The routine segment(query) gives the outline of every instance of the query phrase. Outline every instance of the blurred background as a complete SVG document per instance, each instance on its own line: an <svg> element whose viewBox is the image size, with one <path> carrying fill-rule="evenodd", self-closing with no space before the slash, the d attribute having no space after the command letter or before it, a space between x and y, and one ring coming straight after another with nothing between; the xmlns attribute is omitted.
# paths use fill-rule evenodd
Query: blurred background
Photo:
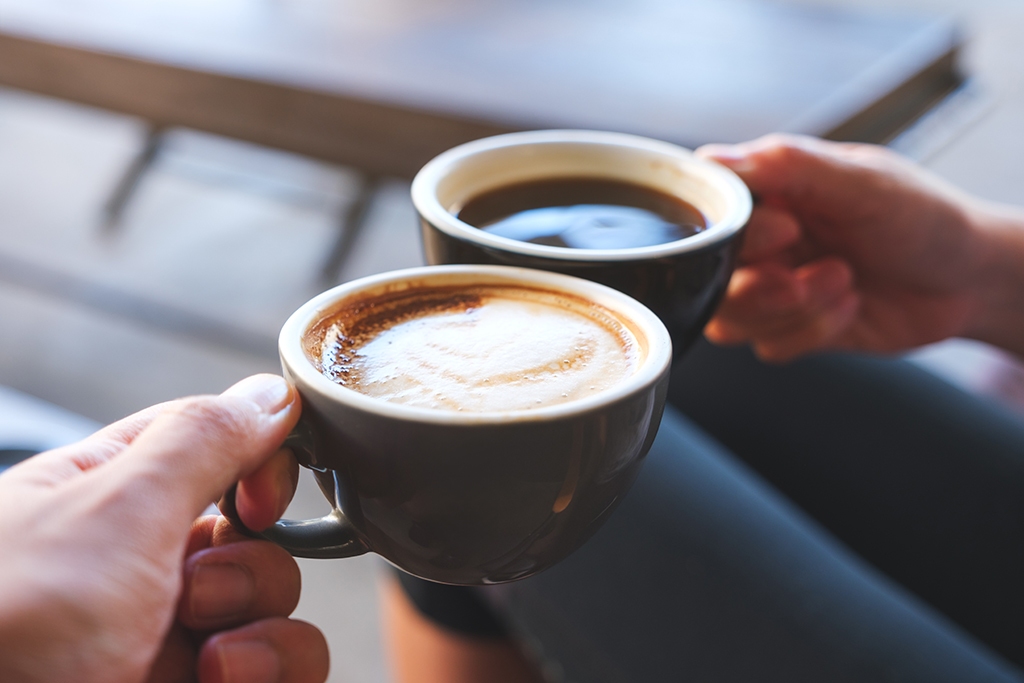
<svg viewBox="0 0 1024 683"><path fill-rule="evenodd" d="M641 133L692 146L711 141L737 141L779 129L890 144L961 187L994 200L1024 205L1024 5L1018 0L685 0L660 2L455 0L359 2L307 0L0 0L0 384L21 393L0 391L0 447L28 447L27 436L10 437L34 415L66 421L67 431L40 434L40 445L91 429L157 402L189 394L218 392L252 372L277 371L276 330L295 307L332 284L373 273L422 263L416 217L408 196L410 176L431 156L459 142L502 131L548 127L594 127ZM377 614L376 585L383 563L365 557L340 562L302 561L305 592L297 613L326 631L333 657L332 681L389 681ZM977 343L955 340L916 352L913 358L953 382L1024 411L1024 373L1017 361ZM306 478L289 515L311 517L327 507Z"/></svg>

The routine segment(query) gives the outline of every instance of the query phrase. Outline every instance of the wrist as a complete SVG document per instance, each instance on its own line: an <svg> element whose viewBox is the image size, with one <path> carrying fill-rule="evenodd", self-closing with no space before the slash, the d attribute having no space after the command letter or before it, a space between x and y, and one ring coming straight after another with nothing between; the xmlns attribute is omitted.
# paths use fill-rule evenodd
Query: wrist
<svg viewBox="0 0 1024 683"><path fill-rule="evenodd" d="M978 261L972 285L974 305L973 314L965 329L964 336L995 345L1024 356L1024 210L999 205L979 203L970 213L972 227L979 241L981 257Z"/></svg>

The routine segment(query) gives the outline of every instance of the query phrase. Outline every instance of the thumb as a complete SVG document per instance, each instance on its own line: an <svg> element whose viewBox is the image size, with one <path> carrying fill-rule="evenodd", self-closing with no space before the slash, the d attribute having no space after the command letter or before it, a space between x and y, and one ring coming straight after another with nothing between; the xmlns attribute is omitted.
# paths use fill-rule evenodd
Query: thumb
<svg viewBox="0 0 1024 683"><path fill-rule="evenodd" d="M122 475L131 479L139 492L146 496L147 506L165 516L173 515L187 525L232 484L253 471L277 451L299 417L300 405L297 392L282 377L265 374L250 377L236 384L219 396L203 396L184 399L169 405L135 439L115 462Z"/></svg>

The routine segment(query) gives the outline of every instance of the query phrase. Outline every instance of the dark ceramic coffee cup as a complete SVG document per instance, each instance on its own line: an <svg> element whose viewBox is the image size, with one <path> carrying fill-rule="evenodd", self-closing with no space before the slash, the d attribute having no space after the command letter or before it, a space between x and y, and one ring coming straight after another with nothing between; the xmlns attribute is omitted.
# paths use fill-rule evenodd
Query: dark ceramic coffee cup
<svg viewBox="0 0 1024 683"><path fill-rule="evenodd" d="M428 264L498 264L551 270L600 282L638 299L660 316L670 331L677 354L683 352L701 332L725 290L735 265L741 236L752 209L751 195L742 181L726 167L697 157L689 150L663 142L625 134L572 130L553 130L509 134L482 139L453 148L432 160L417 174L412 186L412 198L421 219L423 241ZM523 242L481 231L455 217L468 200L494 189L527 181L583 177L626 181L677 196L700 210L710 222L706 230L696 235L660 245L622 249L576 249Z"/></svg>
<svg viewBox="0 0 1024 683"><path fill-rule="evenodd" d="M657 431L665 401L671 357L671 340L661 321L638 301L597 283L538 270L488 266L447 266L395 271L347 283L313 298L290 317L280 333L279 346L284 374L298 389L304 406L299 427L288 440L302 464L311 468L334 510L322 520L281 521L262 535L301 557L346 557L373 551L408 573L449 584L485 584L516 580L544 570L577 548L595 531L632 484ZM464 412L416 407L373 398L328 380L318 370L302 345L313 327L345 303L391 291L496 284L566 293L598 305L629 330L639 343L641 359L636 372L605 390L582 399L532 409L495 412ZM234 491L230 491L221 507L235 523Z"/></svg>

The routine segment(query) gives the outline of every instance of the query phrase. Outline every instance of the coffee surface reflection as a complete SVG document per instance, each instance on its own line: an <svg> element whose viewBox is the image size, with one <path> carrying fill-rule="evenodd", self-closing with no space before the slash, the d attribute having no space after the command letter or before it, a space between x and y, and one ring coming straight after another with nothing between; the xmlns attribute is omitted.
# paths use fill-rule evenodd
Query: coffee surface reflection
<svg viewBox="0 0 1024 683"><path fill-rule="evenodd" d="M629 328L602 306L562 292L516 286L484 285L455 287L415 288L351 301L316 325L308 334L307 354L324 376L363 394L392 402L432 409L474 412L529 410L577 400L601 393L633 374L642 361L642 348Z"/></svg>
<svg viewBox="0 0 1024 683"><path fill-rule="evenodd" d="M649 187L611 179L578 177L574 178L549 178L509 185L483 193L471 199L456 212L459 219L483 231L506 238L543 245L581 249L615 249L651 246L680 240L705 230L708 222L700 211L682 199Z"/></svg>

